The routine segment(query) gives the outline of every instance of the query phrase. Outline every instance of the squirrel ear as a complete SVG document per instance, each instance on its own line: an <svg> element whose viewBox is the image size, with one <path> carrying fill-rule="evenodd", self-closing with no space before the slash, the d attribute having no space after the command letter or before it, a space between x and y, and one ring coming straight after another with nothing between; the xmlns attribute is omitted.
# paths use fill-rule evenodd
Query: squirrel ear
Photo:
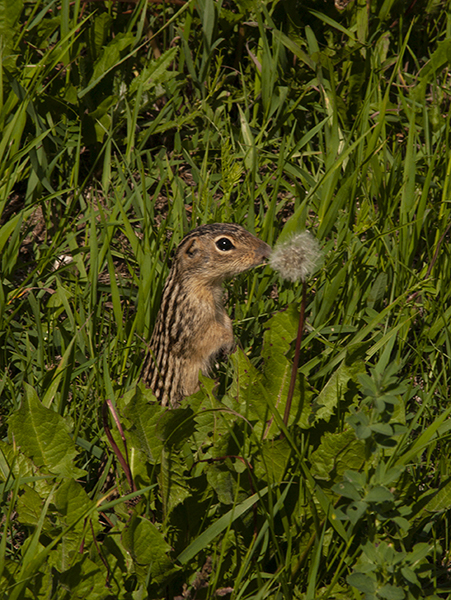
<svg viewBox="0 0 451 600"><path fill-rule="evenodd" d="M194 239L189 242L185 248L185 254L189 256L188 257L192 258L198 252L198 248L196 246L196 239Z"/></svg>

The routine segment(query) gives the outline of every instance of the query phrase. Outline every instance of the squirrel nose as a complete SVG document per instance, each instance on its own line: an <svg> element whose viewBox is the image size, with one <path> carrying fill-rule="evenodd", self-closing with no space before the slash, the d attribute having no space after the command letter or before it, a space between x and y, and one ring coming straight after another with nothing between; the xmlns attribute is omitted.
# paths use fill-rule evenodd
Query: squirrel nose
<svg viewBox="0 0 451 600"><path fill-rule="evenodd" d="M261 241L261 245L258 250L258 254L260 254L262 259L262 261L269 258L271 254L272 250L272 248L267 244Z"/></svg>

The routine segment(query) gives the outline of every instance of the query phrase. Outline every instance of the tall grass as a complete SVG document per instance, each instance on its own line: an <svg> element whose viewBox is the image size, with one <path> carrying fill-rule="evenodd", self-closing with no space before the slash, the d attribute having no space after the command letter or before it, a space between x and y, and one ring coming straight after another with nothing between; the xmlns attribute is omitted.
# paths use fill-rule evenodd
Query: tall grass
<svg viewBox="0 0 451 600"><path fill-rule="evenodd" d="M0 589L6 598L202 598L389 598L447 598L449 593L450 426L449 379L451 302L450 227L450 75L451 21L447 3L433 0L412 4L355 1L340 9L332 4L246 3L195 2L161 3L14 1L0 3L0 279L1 496ZM316 235L323 249L323 263L309 282L300 368L287 427L283 421L303 286L284 282L267 267L247 273L226 285L239 350L218 368L218 384L203 378L201 391L175 411L163 411L137 381L174 249L190 227L216 221L236 221L271 244L307 227ZM118 457L120 453L134 481L131 487Z"/></svg>

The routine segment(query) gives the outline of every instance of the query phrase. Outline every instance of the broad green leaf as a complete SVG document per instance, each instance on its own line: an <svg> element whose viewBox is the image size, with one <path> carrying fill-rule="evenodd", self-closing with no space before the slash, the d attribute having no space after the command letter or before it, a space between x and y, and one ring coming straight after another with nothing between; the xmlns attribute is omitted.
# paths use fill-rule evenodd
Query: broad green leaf
<svg viewBox="0 0 451 600"><path fill-rule="evenodd" d="M256 384L262 377L259 371L255 368L240 348L229 357L234 368L234 378L231 385L226 402L229 407L236 410L246 418L252 421L257 420L263 411L265 419L267 417L267 408L264 404L264 400Z"/></svg>
<svg viewBox="0 0 451 600"><path fill-rule="evenodd" d="M148 394L144 393L137 386L132 398L124 409L124 416L130 420L131 426L129 431L131 446L136 448L143 452L149 462L155 464L160 463L163 444L161 435L158 434L160 422L164 413L164 408L155 403L150 403Z"/></svg>
<svg viewBox="0 0 451 600"><path fill-rule="evenodd" d="M436 494L433 497L427 504L425 508L426 510L435 512L449 509L451 506L451 481L448 481L443 487L438 489Z"/></svg>
<svg viewBox="0 0 451 600"><path fill-rule="evenodd" d="M406 566L402 566L401 568L401 572L404 578L410 583L414 585L420 586L421 585L415 573L411 568Z"/></svg>
<svg viewBox="0 0 451 600"><path fill-rule="evenodd" d="M356 488L351 482L347 481L342 481L334 485L331 489L333 492L347 498L357 501L359 501L361 498L360 494Z"/></svg>
<svg viewBox="0 0 451 600"><path fill-rule="evenodd" d="M343 400L344 395L348 388L348 382L352 380L356 380L357 374L363 371L363 363L358 361L348 366L344 361L330 378L315 400L312 407L313 415L311 421L312 425L317 423L321 420L328 422L334 413L340 400Z"/></svg>
<svg viewBox="0 0 451 600"><path fill-rule="evenodd" d="M364 515L368 509L368 504L363 501L356 501L347 506L346 513L352 524L355 525Z"/></svg>
<svg viewBox="0 0 451 600"><path fill-rule="evenodd" d="M393 429L389 424L385 423L378 423L371 425L369 428L375 433L380 434L386 436L392 436L393 434Z"/></svg>
<svg viewBox="0 0 451 600"><path fill-rule="evenodd" d="M97 563L92 560L86 553L82 554L74 555L69 565L62 572L58 573L58 582L62 589L64 589L66 594L70 594L70 598L88 598L92 597L101 598L105 596L106 584L108 580L108 571L101 561ZM113 579L113 584L109 589L110 593L114 591L119 592ZM114 556L109 555L109 567L114 561Z"/></svg>
<svg viewBox="0 0 451 600"><path fill-rule="evenodd" d="M318 449L313 452L310 459L312 465L311 469L312 475L316 478L327 480L341 478L347 469L354 470L360 469L365 459L365 444L356 438L354 431L349 429L343 432L335 433L325 432L321 439Z"/></svg>
<svg viewBox="0 0 451 600"><path fill-rule="evenodd" d="M375 486L364 496L363 500L370 503L371 502L381 503L386 502L393 502L394 498L392 493L388 489L383 486Z"/></svg>
<svg viewBox="0 0 451 600"><path fill-rule="evenodd" d="M289 460L292 453L290 443L285 439L266 440L262 443L261 452L254 467L254 472L257 476L270 483L280 483L284 478Z"/></svg>
<svg viewBox="0 0 451 600"><path fill-rule="evenodd" d="M39 518L42 512L44 501L41 497L32 487L25 485L23 488L17 504L18 518L19 522L25 525L36 526L39 520ZM46 528L44 524L44 529Z"/></svg>
<svg viewBox="0 0 451 600"><path fill-rule="evenodd" d="M65 419L52 410L45 408L40 401L34 389L25 383L26 393L20 409L11 415L9 422L10 430L17 444L25 455L31 457L37 466L54 474L66 477L78 478L85 475L85 471L76 467L73 461L77 455L75 444L70 436L70 430Z"/></svg>
<svg viewBox="0 0 451 600"><path fill-rule="evenodd" d="M263 376L262 383L273 402L281 417L284 415L292 368L292 363L286 356L290 348L290 344L297 334L299 315L298 310L294 305L290 305L287 310L278 313L268 321L266 330L264 334L264 340L262 352L263 364ZM308 427L308 420L310 413L310 403L311 393L307 390L303 377L299 376L296 380L288 425L299 422L302 427ZM280 429L274 419L264 398L260 394L259 398L260 402L254 406L262 422L266 422L264 429L264 439L270 439L279 433Z"/></svg>
<svg viewBox="0 0 451 600"><path fill-rule="evenodd" d="M367 303L369 307L373 308L376 303L384 297L388 279L387 273L379 273L372 287L367 299Z"/></svg>
<svg viewBox="0 0 451 600"><path fill-rule="evenodd" d="M23 6L23 0L4 0L0 2L0 38L2 41L2 45L3 57L6 54L5 58L9 58L8 54L14 43L14 38L17 33L17 28L18 22Z"/></svg>
<svg viewBox="0 0 451 600"><path fill-rule="evenodd" d="M158 583L163 582L166 577L173 569L173 564L168 555L171 549L170 545L165 541L164 537L154 524L147 519L134 514L122 533L122 542L124 546L130 554L133 560L137 574L141 581L145 581L149 569L152 580Z"/></svg>
<svg viewBox="0 0 451 600"><path fill-rule="evenodd" d="M166 410L159 418L156 432L158 436L163 442L166 448L180 448L185 442L194 432L194 425L193 412L189 406L170 410Z"/></svg>
<svg viewBox="0 0 451 600"><path fill-rule="evenodd" d="M385 598L387 600L404 600L405 596L404 590L402 588L394 586L390 584L386 584L378 589L378 593L381 598Z"/></svg>
<svg viewBox="0 0 451 600"><path fill-rule="evenodd" d="M207 480L209 484L216 493L219 501L223 504L233 504L236 500L236 485L231 472L226 468L220 468L219 466L209 465L206 472L207 476Z"/></svg>
<svg viewBox="0 0 451 600"><path fill-rule="evenodd" d="M174 508L183 502L191 493L186 471L187 471L186 464L182 456L178 453L172 450L163 450L162 455L161 470L158 479L163 505L165 519L167 519Z"/></svg>
<svg viewBox="0 0 451 600"><path fill-rule="evenodd" d="M91 54L90 58L95 61L98 57L110 34L113 21L111 15L106 12L97 15L93 18L88 30L89 49Z"/></svg>
<svg viewBox="0 0 451 600"><path fill-rule="evenodd" d="M89 510L94 508L95 504L89 497L82 485L73 479L67 479L56 489L54 505L66 522L68 524L83 515Z"/></svg>
<svg viewBox="0 0 451 600"><path fill-rule="evenodd" d="M347 582L352 586L356 588L363 593L368 594L373 594L376 590L376 581L372 577L368 575L363 573L356 572L347 576Z"/></svg>
<svg viewBox="0 0 451 600"><path fill-rule="evenodd" d="M94 69L88 86L78 93L78 97L81 99L92 89L111 71L115 68L127 58L124 54L134 43L134 35L131 33L120 33L104 47L102 52L94 65Z"/></svg>

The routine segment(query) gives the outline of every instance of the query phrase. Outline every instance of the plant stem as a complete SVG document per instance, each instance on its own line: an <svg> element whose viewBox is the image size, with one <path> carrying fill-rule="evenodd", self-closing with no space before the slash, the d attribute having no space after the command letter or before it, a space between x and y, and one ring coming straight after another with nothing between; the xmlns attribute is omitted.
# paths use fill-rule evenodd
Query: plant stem
<svg viewBox="0 0 451 600"><path fill-rule="evenodd" d="M304 279L303 285L301 305L298 329L296 341L295 352L292 369L290 384L288 392L283 421L287 427L288 422L295 385L298 369L300 357L300 351L304 326L304 322L306 298L306 282ZM283 437L282 433L281 437Z"/></svg>

